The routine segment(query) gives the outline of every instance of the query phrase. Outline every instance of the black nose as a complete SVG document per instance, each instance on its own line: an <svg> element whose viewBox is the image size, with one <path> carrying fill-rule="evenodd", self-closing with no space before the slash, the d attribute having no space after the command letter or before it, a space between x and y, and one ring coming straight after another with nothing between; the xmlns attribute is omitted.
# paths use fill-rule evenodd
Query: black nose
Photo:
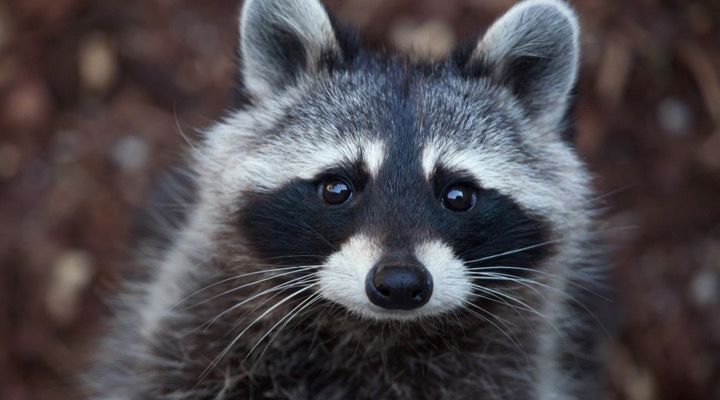
<svg viewBox="0 0 720 400"><path fill-rule="evenodd" d="M425 304L430 299L432 292L432 279L429 273L423 266L389 265L378 264L371 269L366 280L366 292L370 301L376 305L386 309L395 309L410 310L418 308Z"/></svg>

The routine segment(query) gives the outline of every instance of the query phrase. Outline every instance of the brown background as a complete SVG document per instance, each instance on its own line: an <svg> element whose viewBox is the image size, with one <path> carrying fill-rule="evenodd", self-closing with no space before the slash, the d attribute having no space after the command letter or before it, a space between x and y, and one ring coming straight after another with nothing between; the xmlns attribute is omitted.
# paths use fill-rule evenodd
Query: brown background
<svg viewBox="0 0 720 400"><path fill-rule="evenodd" d="M0 0L0 359L0 399L73 399L81 396L66 379L83 366L107 308L103 298L117 288L118 279L132 259L131 234L152 183L161 171L179 160L184 145L179 129L191 136L217 118L230 103L230 88L234 77L237 1L143 0L108 1L72 0ZM606 217L611 228L613 269L610 278L618 296L612 308L618 320L618 337L611 340L608 366L613 399L720 399L720 1L640 1L574 0L582 21L584 58L578 109L578 147L596 175L597 188L607 201ZM509 0L336 0L329 4L341 21L357 26L374 46L405 49L422 48L423 54L436 55L479 31L510 5Z"/></svg>

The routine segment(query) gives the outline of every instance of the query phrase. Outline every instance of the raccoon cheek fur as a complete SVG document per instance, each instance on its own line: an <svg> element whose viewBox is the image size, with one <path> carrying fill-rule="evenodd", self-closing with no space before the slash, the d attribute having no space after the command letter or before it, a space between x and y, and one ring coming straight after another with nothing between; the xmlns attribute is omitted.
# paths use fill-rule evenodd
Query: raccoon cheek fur
<svg viewBox="0 0 720 400"><path fill-rule="evenodd" d="M334 24L319 0L246 0L240 16L239 102L224 119L212 126L188 158L192 207L166 238L169 245L142 262L148 272L146 280L129 283L96 363L86 376L89 388L96 399L476 399L559 400L603 398L603 390L592 311L598 276L603 269L594 253L594 209L588 173L565 134L573 128L569 111L579 66L579 26L574 12L561 0L529 0L518 3L497 20L477 43L434 63L419 63L394 55L369 52Z"/></svg>

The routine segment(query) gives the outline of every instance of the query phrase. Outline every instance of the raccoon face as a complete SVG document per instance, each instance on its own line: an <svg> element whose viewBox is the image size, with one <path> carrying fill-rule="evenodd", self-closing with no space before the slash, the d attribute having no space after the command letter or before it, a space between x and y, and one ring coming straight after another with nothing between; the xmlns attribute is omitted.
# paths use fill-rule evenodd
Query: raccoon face
<svg viewBox="0 0 720 400"><path fill-rule="evenodd" d="M578 31L575 16L562 1L531 0L520 3L494 24L474 47L433 65L367 54L340 36L318 0L248 0L243 9L241 25L241 77L248 103L209 133L204 175L222 224L232 214L231 237L258 264L302 268L307 294L341 305L351 313L375 320L409 320L438 315L478 303L503 301L502 286L539 271L556 274L552 260L570 250L556 244L571 231L581 229L587 182L581 165L562 137L569 95L576 78L578 58Z"/></svg>

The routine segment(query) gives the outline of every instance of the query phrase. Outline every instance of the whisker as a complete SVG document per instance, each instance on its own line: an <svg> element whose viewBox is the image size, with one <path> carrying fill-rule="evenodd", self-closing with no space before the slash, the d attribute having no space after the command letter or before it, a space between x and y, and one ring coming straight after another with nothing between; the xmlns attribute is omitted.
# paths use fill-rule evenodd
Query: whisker
<svg viewBox="0 0 720 400"><path fill-rule="evenodd" d="M567 240L569 238L559 238L557 239L549 240L520 248L496 254L472 260L466 261L465 264L470 264L489 260L533 249L552 244L559 243ZM587 233L588 237L595 234L611 232L634 229L638 229L638 226L628 225L629 226L615 227L604 229L600 229Z"/></svg>
<svg viewBox="0 0 720 400"><path fill-rule="evenodd" d="M610 301L610 299L594 290L590 288L568 279L564 276L537 269L520 267L506 266L490 266L486 267L479 267L467 268L471 273L475 273L483 271L489 271L491 272L499 270L511 270L535 273L546 276L566 280L568 284L582 290L594 295L606 301Z"/></svg>
<svg viewBox="0 0 720 400"><path fill-rule="evenodd" d="M302 286L311 286L317 284L319 280L315 276L311 279L300 281L284 287L279 290L274 291L270 296L261 302L248 312L247 311L247 315L242 318L238 321L231 327L230 331L234 331L236 329L244 322L250 317L255 314L255 312L259 310L266 304L274 299L285 291L285 290Z"/></svg>
<svg viewBox="0 0 720 400"><path fill-rule="evenodd" d="M459 292L468 296L463 300L469 302L477 307L480 307L469 300L471 298L479 298L505 305L518 312L518 310L525 311L524 309L509 303L501 298L499 299L491 297L484 296L474 291L459 290ZM500 316L493 314L488 311L483 309L486 312L492 315L497 319L511 325L513 324ZM517 313L521 316L522 314Z"/></svg>
<svg viewBox="0 0 720 400"><path fill-rule="evenodd" d="M312 288L314 286L306 286L294 292L278 302L260 315L234 338L224 349L211 363L202 373L199 378L199 381L203 381L209 374L225 356L247 331L259 321L283 304L305 291Z"/></svg>
<svg viewBox="0 0 720 400"><path fill-rule="evenodd" d="M555 287L530 279L523 278L519 279L512 278L510 275L506 280L513 281L518 283L534 291L544 297L546 295L536 288L529 285L537 285L565 296L567 300L582 308L598 325L605 333L606 335L610 336L609 332L600 318L587 306L576 298L568 295L563 291ZM499 280L504 280L499 275L498 277L484 278L480 278L478 279ZM603 299L607 301L612 301L606 297L598 295Z"/></svg>
<svg viewBox="0 0 720 400"><path fill-rule="evenodd" d="M235 292L244 288L252 286L275 279L281 277L294 274L298 272L301 272L314 269L317 267L299 267L301 268L294 269L288 272L285 272L268 277L248 283L238 286L232 288L203 300L188 307L196 307L231 293Z"/></svg>
<svg viewBox="0 0 720 400"><path fill-rule="evenodd" d="M171 310L177 307L181 304L193 297L206 290L210 289L226 282L242 278L248 276L263 274L282 271L293 270L298 271L302 270L306 268L310 269L315 267L307 266L308 267L303 266L299 267L293 266L277 268L267 270L255 271L247 273L237 275L229 277L213 283L201 288L186 296L180 300L169 309ZM273 277L282 276L283 275L277 275ZM253 266L258 266L257 264Z"/></svg>
<svg viewBox="0 0 720 400"><path fill-rule="evenodd" d="M305 258L303 257L319 258L321 259L327 257L323 255L309 254L294 254L292 255L287 255L279 256L267 257L264 259L271 260L275 260L293 258Z"/></svg>
<svg viewBox="0 0 720 400"><path fill-rule="evenodd" d="M502 334L520 351L527 357L525 350L521 347L519 339L514 334L512 335L506 330L509 329L506 325L504 329L497 324L493 322L490 318L483 315L478 312L481 312L491 317L498 318L495 315L465 299L461 299L462 303L466 306L465 310L471 313L485 322L490 324Z"/></svg>
<svg viewBox="0 0 720 400"><path fill-rule="evenodd" d="M500 291L485 287L475 284L471 284L471 287L477 290L487 293L493 294L500 297L505 298L516 303L520 305L519 309L533 313L543 318L547 317L541 313L537 310L526 303L512 296L507 294Z"/></svg>
<svg viewBox="0 0 720 400"><path fill-rule="evenodd" d="M225 315L241 307L251 301L266 294L286 289L295 285L302 285L306 283L311 282L316 277L312 276L305 276L296 278L274 287L272 287L261 292L253 295L247 298L240 302L235 304L226 310L222 312L215 317L204 325L210 326Z"/></svg>
<svg viewBox="0 0 720 400"><path fill-rule="evenodd" d="M471 264L498 258L503 256L510 255L529 250L552 244L562 242L564 239L554 239L556 240L551 240L520 248L488 256L480 258L474 260L466 261L465 264Z"/></svg>
<svg viewBox="0 0 720 400"><path fill-rule="evenodd" d="M249 317L252 315L265 304L273 299L279 295L281 292L280 290L273 294L247 313ZM291 286L286 287L285 289L288 289L292 287L296 287L306 285L312 286L318 284L321 279L317 278L316 279L308 281L299 282ZM233 326L230 330L235 330L239 326L248 318L244 317ZM323 303L326 307L329 305L329 308L333 308L335 303L331 302ZM322 300L322 296L319 296L318 300ZM312 297L313 296L318 293L313 293ZM283 329L284 327L279 328Z"/></svg>
<svg viewBox="0 0 720 400"><path fill-rule="evenodd" d="M176 107L173 103L173 116L176 127L178 133L181 137L196 154L200 156L207 161L212 165L219 168L225 167L217 161L212 159L203 152L200 149L185 133L181 125L178 117Z"/></svg>
<svg viewBox="0 0 720 400"><path fill-rule="evenodd" d="M279 334L288 323L296 316L309 306L310 306L320 299L321 295L321 291L319 290L300 303L268 330L256 343L248 352L242 362L246 361L261 342L267 337L282 323L280 327L270 339L256 361L256 365L261 359L270 346L274 339L278 337Z"/></svg>
<svg viewBox="0 0 720 400"><path fill-rule="evenodd" d="M618 188L597 196L590 199L590 202L595 203L599 201L604 200L608 198L635 188L638 184L627 184Z"/></svg>

